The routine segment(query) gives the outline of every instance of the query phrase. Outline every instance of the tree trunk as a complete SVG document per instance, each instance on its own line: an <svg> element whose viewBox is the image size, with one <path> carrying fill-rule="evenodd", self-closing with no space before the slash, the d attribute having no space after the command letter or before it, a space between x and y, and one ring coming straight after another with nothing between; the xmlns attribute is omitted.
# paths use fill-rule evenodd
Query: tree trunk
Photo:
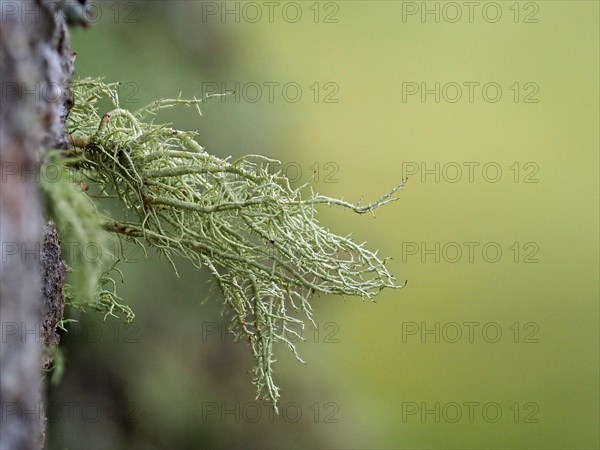
<svg viewBox="0 0 600 450"><path fill-rule="evenodd" d="M43 407L42 380L42 350L46 340L56 340L55 330L57 314L62 315L62 285L64 274L61 259L56 257L56 236L52 226L47 227L47 241L42 250L44 214L38 186L44 150L67 147L65 120L72 102L70 83L73 61L62 2L41 0L0 1L0 86L1 101L0 116L0 240L2 260L0 266L0 400L1 404L0 449L34 449L43 447L45 417Z"/></svg>

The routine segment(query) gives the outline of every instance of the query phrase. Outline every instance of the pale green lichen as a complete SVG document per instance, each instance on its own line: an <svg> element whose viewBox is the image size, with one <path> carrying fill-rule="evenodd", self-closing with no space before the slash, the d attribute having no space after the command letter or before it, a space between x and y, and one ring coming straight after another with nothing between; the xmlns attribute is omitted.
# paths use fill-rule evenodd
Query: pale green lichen
<svg viewBox="0 0 600 450"><path fill-rule="evenodd" d="M317 221L315 207L320 204L343 207L357 213L365 213L396 199L393 195L402 185L398 186L377 202L362 206L307 191L307 187L293 188L281 173L271 173L269 164L277 162L258 155L248 155L232 161L211 156L196 142L196 132L181 131L153 121L161 110L180 105L198 108L203 99L181 99L159 100L137 111L120 108L116 84L107 84L97 80L85 79L74 83L75 104L70 114L68 124L72 147L64 159L64 169L86 178L84 182L96 188L97 194L93 196L97 205L108 199L114 199L122 205L122 217L111 217L107 214L68 215L58 229L68 226L81 239L100 239L100 220L103 229L115 233L144 247L154 247L174 265L173 256L183 256L199 268L207 267L224 299L225 311L231 318L231 330L249 342L255 360L254 377L258 395L276 403L280 393L273 381L274 343L284 342L300 360L294 345L298 328L305 326L299 314L312 321L310 299L313 294L335 294L371 298L385 288L399 287L385 265L385 261L347 236L338 236ZM92 194L64 187L50 194L57 215L78 210L80 203ZM117 301L116 292L112 289L94 297L99 310L124 312L129 317L129 310ZM109 100L109 109L101 114L99 102ZM101 279L97 272L90 282L96 282Z"/></svg>
<svg viewBox="0 0 600 450"><path fill-rule="evenodd" d="M81 191L84 184L84 174L70 167L78 160L63 157L62 152L55 151L50 153L40 184L45 195L48 214L52 217L60 231L64 246L63 253L68 265L68 282L64 290L65 302L83 311L88 307L116 317L115 312L122 313L129 324L134 318L134 312L119 299L109 273L114 271L114 265L108 272L105 266L110 263L109 243L111 238L102 227L106 220L99 214L95 203ZM87 257L82 247L91 243L101 250L95 259ZM105 289L103 285L108 285L110 289Z"/></svg>

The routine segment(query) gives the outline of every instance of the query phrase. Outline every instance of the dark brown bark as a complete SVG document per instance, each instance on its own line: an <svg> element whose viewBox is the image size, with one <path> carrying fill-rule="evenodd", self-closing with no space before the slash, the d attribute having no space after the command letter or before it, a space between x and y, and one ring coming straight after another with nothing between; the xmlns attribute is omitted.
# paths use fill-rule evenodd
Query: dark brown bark
<svg viewBox="0 0 600 450"><path fill-rule="evenodd" d="M62 288L64 273L57 236L52 226L47 227L45 244L42 250L44 216L38 188L40 173L39 168L46 149L67 147L65 122L72 100L70 85L73 64L67 28L60 2L40 0L16 0L0 2L0 92L1 96L0 119L0 241L2 256L0 267L0 322L1 326L0 349L0 449L34 449L43 447L44 421L42 387L42 351L44 343L57 344L55 328L62 315Z"/></svg>
<svg viewBox="0 0 600 450"><path fill-rule="evenodd" d="M51 363L51 355L60 342L60 336L57 331L58 324L62 320L64 311L64 295L63 291L65 279L65 274L66 268L62 258L60 240L56 227L53 221L49 221L46 225L44 232L44 242L41 254L41 262L43 273L42 298L42 341L44 346L47 351L44 356L43 361L43 368L48 369Z"/></svg>

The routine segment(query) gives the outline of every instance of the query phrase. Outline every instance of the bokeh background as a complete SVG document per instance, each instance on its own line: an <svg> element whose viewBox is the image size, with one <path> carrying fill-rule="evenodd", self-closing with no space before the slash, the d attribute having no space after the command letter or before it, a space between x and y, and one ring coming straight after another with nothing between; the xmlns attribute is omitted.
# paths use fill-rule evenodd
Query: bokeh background
<svg viewBox="0 0 600 450"><path fill-rule="evenodd" d="M324 296L313 300L318 329L308 328L298 349L308 364L299 364L284 346L279 347L275 376L282 389L281 416L272 416L266 404L254 401L249 348L225 334L220 299L208 297L207 276L181 262L179 279L167 263L129 247L120 292L137 313L133 327L95 313L68 315L78 320L63 337L66 371L61 384L49 387L49 448L105 448L599 448L598 173L599 3L586 1L483 2L471 12L465 3L378 1L300 2L100 1L95 6L99 16L92 29L74 31L77 74L122 82L121 100L132 109L160 97L199 96L237 89L237 94L205 103L202 117L184 108L163 117L184 129L199 129L201 145L221 156L257 153L280 159L297 185L312 180L315 191L352 200L374 200L407 175L411 176L398 201L376 212L376 218L323 208L320 219L338 233L353 232L356 239L392 258L390 269L407 287L382 293L374 303ZM439 82L439 102L433 92L421 98L422 89L434 90ZM467 82L478 83L470 100Z"/></svg>

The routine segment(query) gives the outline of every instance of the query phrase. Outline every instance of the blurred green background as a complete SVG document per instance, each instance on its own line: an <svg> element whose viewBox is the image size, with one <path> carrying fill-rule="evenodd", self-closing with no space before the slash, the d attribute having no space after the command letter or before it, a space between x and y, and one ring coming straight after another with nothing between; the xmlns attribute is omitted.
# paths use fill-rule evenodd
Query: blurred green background
<svg viewBox="0 0 600 450"><path fill-rule="evenodd" d="M482 2L472 11L465 3L392 1L290 2L105 1L96 3L101 16L92 29L73 32L77 74L122 82L121 99L126 107L136 108L159 97L190 96L237 89L236 95L206 102L201 118L185 108L164 117L183 129L199 129L201 145L221 156L257 153L280 159L297 184L308 182L316 169L315 191L352 200L374 200L407 175L411 176L398 201L378 211L376 218L323 208L320 220L339 233L353 232L356 239L392 258L390 269L407 287L382 293L374 304L351 298L314 298L317 329L306 329L299 351L308 364L302 365L281 345L275 375L282 389L282 415L273 417L265 403L254 402L249 348L219 334L226 326L219 298L207 298L207 277L182 263L178 279L167 263L128 248L129 263L121 264L126 280L119 290L138 315L132 328L94 313L69 315L81 321L62 337L68 366L62 383L49 389L49 448L599 448L599 330L598 325L599 3L587 1Z"/></svg>

